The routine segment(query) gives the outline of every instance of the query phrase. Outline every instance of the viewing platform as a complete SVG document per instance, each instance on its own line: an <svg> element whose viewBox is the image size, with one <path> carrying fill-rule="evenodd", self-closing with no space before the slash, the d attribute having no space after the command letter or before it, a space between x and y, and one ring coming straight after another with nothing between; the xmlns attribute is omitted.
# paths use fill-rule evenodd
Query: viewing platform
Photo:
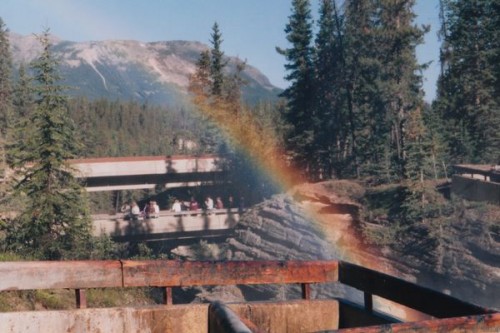
<svg viewBox="0 0 500 333"><path fill-rule="evenodd" d="M264 332L342 332L346 333L407 332L498 332L500 328L500 312L464 302L455 298L376 271L342 261L237 261L213 262L158 260L154 261L110 260L104 261L0 262L0 292L11 291L49 289L75 289L75 308L66 310L25 311L0 313L0 332L68 333L79 332L133 333L138 332L206 333L219 332L235 333ZM180 287L198 286L253 285L257 284L276 285L296 284L301 298L286 294L279 300L225 303L219 301L203 304L174 304L172 294ZM85 289L98 288L133 288L138 287L157 287L163 290L163 305L104 308L88 308ZM314 299L315 285L333 283L351 287L353 293L361 293L364 302L360 304L344 298ZM411 318L404 318L396 315L398 309L417 313Z"/></svg>
<svg viewBox="0 0 500 333"><path fill-rule="evenodd" d="M455 173L452 177L451 186L451 192L465 199L473 201L482 201L500 205L500 166L482 165L474 165L465 164L461 165L454 165L453 168Z"/></svg>

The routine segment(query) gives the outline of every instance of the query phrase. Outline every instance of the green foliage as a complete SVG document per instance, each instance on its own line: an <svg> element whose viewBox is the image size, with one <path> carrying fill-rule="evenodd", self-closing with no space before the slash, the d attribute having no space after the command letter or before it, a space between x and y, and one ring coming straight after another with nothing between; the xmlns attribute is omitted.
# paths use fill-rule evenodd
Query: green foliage
<svg viewBox="0 0 500 333"><path fill-rule="evenodd" d="M290 49L277 49L287 60L285 67L289 72L286 78L291 84L283 93L289 103L284 116L287 124L286 145L294 166L306 173L311 180L334 177L371 176L379 182L397 181L404 178L407 151L405 133L405 126L410 114L422 106L421 78L418 72L424 67L417 64L415 50L427 29L414 26L413 1L392 1L353 0L346 2L344 14L340 13L334 1L322 0L320 8L319 27L314 48L312 44L312 23L309 0L292 1L292 14L285 29Z"/></svg>
<svg viewBox="0 0 500 333"><path fill-rule="evenodd" d="M64 302L64 299L61 298L60 295L53 293L55 292L44 290L36 290L34 291L35 295L35 302L40 303L43 308L48 309L61 310L67 308L67 303Z"/></svg>
<svg viewBox="0 0 500 333"><path fill-rule="evenodd" d="M208 125L200 120L197 116L193 115L193 110L183 109L171 109L163 107L133 102L125 102L102 100L90 101L84 98L76 98L69 101L69 112L77 128L77 136L81 142L85 143L86 148L82 155L87 157L124 156L168 155L186 153L201 153L205 152L200 145L200 136L207 131ZM195 146L191 150L181 144L188 141L193 142Z"/></svg>
<svg viewBox="0 0 500 333"><path fill-rule="evenodd" d="M227 63L224 59L224 54L221 48L222 41L222 35L219 29L217 22L215 22L212 28L211 40L210 41L212 46L211 50L211 54L210 75L212 80L211 90L211 94L216 97L221 97L223 94L223 89L225 78L224 69Z"/></svg>
<svg viewBox="0 0 500 333"><path fill-rule="evenodd" d="M2 19L0 17L0 135L5 138L7 130L10 125L12 114L12 91L11 82L12 56L10 50L10 44L8 38L8 31Z"/></svg>
<svg viewBox="0 0 500 333"><path fill-rule="evenodd" d="M443 41L441 56L442 71L438 81L438 95L434 108L443 120L444 125L443 130L449 158L451 163L497 163L500 156L500 90L499 78L500 40L499 36L500 24L500 7L496 0L476 0L472 1L458 0L442 0L440 4L442 25L441 34Z"/></svg>
<svg viewBox="0 0 500 333"><path fill-rule="evenodd" d="M316 119L314 103L314 73L313 56L314 52L312 36L312 20L309 0L292 0L292 13L285 28L286 37L291 46L287 49L277 48L278 53L284 56L287 62L284 68L289 72L285 77L291 84L281 95L287 99L288 104L283 116L288 125L285 142L288 155L291 157L293 165L305 175L310 178L315 178L316 161L313 148L314 144L315 128Z"/></svg>
<svg viewBox="0 0 500 333"><path fill-rule="evenodd" d="M331 0L321 1L320 16L318 23L319 29L315 42L316 47L315 60L315 92L316 114L314 126L314 148L317 161L317 170L312 171L317 177L330 179L334 176L338 178L350 174L345 170L352 155L352 147L348 144L352 136L351 125L349 116L347 92L345 88L346 71L344 49L343 30L343 19L338 12L336 2Z"/></svg>
<svg viewBox="0 0 500 333"><path fill-rule="evenodd" d="M10 45L7 34L8 32L2 19L0 17L0 178L4 177L6 166L6 155L5 148L8 131L12 121L12 109L11 70L12 62L10 50ZM0 201L4 196L4 190L0 184Z"/></svg>
<svg viewBox="0 0 500 333"><path fill-rule="evenodd" d="M12 166L17 172L14 188L16 195L24 199L27 206L18 208L20 212L13 224L9 226L8 241L17 252L28 253L48 259L57 259L65 257L73 257L88 242L90 235L90 224L84 191L73 176L67 161L74 158L81 147L75 136L75 127L68 115L63 87L58 85L57 62L52 55L47 30L39 37L43 52L34 64L37 97L35 110L25 119L18 123L17 131L27 133L25 140L13 143L9 148L12 159Z"/></svg>

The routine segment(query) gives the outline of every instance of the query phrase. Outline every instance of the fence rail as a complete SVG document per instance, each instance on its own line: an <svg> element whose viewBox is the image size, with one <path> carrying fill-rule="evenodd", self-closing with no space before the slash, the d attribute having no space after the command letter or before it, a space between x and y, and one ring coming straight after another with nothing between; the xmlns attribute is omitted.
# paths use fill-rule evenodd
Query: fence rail
<svg viewBox="0 0 500 333"><path fill-rule="evenodd" d="M437 317L447 317L488 313L491 311L394 277L359 266L340 261L238 261L214 262L162 260L148 261L116 260L118 261L71 261L51 262L47 261L29 262L0 262L0 291L42 289L77 289L77 298L82 296L81 290L89 288L128 287L140 287L149 286L166 288L166 301L171 304L171 288L176 287L205 285L302 284L303 298L309 299L311 284L337 282L357 288L365 293L365 309L372 311L372 295L377 295Z"/></svg>

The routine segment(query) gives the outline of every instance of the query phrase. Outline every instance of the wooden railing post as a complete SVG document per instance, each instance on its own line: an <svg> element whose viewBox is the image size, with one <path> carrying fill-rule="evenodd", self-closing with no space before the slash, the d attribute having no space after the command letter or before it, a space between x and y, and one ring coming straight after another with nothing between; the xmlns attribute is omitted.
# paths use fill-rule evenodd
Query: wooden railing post
<svg viewBox="0 0 500 333"><path fill-rule="evenodd" d="M172 305L173 303L172 291L172 287L163 287L163 300L165 305Z"/></svg>
<svg viewBox="0 0 500 333"><path fill-rule="evenodd" d="M310 300L311 296L310 285L309 283L303 283L301 284L302 294L302 299L309 300Z"/></svg>
<svg viewBox="0 0 500 333"><path fill-rule="evenodd" d="M86 295L85 289L75 289L76 302L76 306L78 309L82 309L87 308L87 304Z"/></svg>

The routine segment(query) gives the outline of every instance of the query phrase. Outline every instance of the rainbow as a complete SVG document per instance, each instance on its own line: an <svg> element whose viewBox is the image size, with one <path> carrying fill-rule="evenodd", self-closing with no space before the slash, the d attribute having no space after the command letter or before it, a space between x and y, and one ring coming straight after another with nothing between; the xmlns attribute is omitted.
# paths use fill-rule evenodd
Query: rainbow
<svg viewBox="0 0 500 333"><path fill-rule="evenodd" d="M305 182L302 170L294 169L283 156L285 156L273 129L261 125L251 112L243 107L236 107L228 103L212 100L202 94L195 94L193 100L199 111L220 128L224 135L233 146L245 152L259 172L273 182L276 189L283 193L291 190L295 185ZM363 241L363 236L355 228L343 226L341 236L338 232L329 239L337 239L330 243L336 253L340 253L342 257L337 259L345 260L371 268L391 273L390 268L383 265L380 260L370 260L381 256L377 249ZM345 225L345 221L332 221L335 217L319 214L313 206L301 205L305 210L306 216L311 222L313 227L325 236L332 235L336 226Z"/></svg>
<svg viewBox="0 0 500 333"><path fill-rule="evenodd" d="M285 155L279 145L274 130L261 126L248 110L221 102L212 102L205 96L199 94L194 96L194 103L207 118L219 127L227 139L237 148L244 151L262 175L266 175L282 193L292 190L294 186L305 181L302 171L294 169L283 156ZM302 204L307 220L311 221L312 227L322 233L334 252L340 255L338 259L353 263L397 277L398 272L394 270L390 262L384 260L380 249L366 242L361 232L350 223L340 220L334 216L329 216L319 213L318 206ZM396 313L402 318L409 320L422 320L427 318L424 314L409 308L398 306L394 307L392 303L382 299L375 299L374 304L379 310Z"/></svg>

